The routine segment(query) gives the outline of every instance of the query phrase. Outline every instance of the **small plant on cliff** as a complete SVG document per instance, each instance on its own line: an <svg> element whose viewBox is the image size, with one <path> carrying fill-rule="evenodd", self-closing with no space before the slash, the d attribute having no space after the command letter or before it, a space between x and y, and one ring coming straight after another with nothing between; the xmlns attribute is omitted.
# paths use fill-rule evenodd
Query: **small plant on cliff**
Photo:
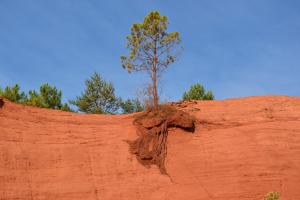
<svg viewBox="0 0 300 200"><path fill-rule="evenodd" d="M0 96L2 96L13 102L35 106L44 108L48 108L61 110L68 111L72 111L72 110L67 103L63 104L61 103L62 91L57 89L55 86L51 86L48 84L44 84L40 86L40 88L39 92L32 90L29 91L28 95L24 94L26 93L20 91L20 87L17 83L13 86L7 86L3 91L0 87Z"/></svg>
<svg viewBox="0 0 300 200"><path fill-rule="evenodd" d="M29 93L29 97L27 101L26 102L27 106L28 105L39 107L46 107L46 105L43 100L41 96L40 97L39 93L34 90L30 90Z"/></svg>
<svg viewBox="0 0 300 200"><path fill-rule="evenodd" d="M279 200L280 198L280 194L277 192L269 192L264 198L264 200Z"/></svg>
<svg viewBox="0 0 300 200"><path fill-rule="evenodd" d="M81 112L98 114L107 113L111 114L116 112L119 108L120 100L115 94L115 90L112 83L108 82L105 81L98 73L94 73L90 79L86 80L85 84L86 86L85 91L79 96L74 100L70 101L70 103L78 107L79 111Z"/></svg>
<svg viewBox="0 0 300 200"><path fill-rule="evenodd" d="M62 103L61 110L69 112L73 112L75 111L71 109L68 103L64 103L63 105Z"/></svg>
<svg viewBox="0 0 300 200"><path fill-rule="evenodd" d="M26 104L35 106L39 107L55 109L61 109L62 107L61 99L62 97L62 91L57 89L55 86L50 86L50 85L46 83L41 85L40 88L39 92L37 92L34 90L30 90L29 93L29 97L26 103Z"/></svg>
<svg viewBox="0 0 300 200"><path fill-rule="evenodd" d="M167 33L168 19L166 16L162 16L158 11L153 11L148 14L144 19L143 23L135 23L131 28L131 33L127 37L127 47L130 51L129 56L121 56L121 59L123 68L128 70L128 72L137 71L146 71L150 75L151 83L152 81L151 88L152 97L151 99L154 109L158 108L159 99L157 89L157 85L158 79L163 71L178 58L180 48L180 38L178 32Z"/></svg>
<svg viewBox="0 0 300 200"><path fill-rule="evenodd" d="M214 96L212 92L210 91L206 92L204 88L201 84L197 83L197 84L192 85L188 91L183 93L183 100L213 100L214 98Z"/></svg>
<svg viewBox="0 0 300 200"><path fill-rule="evenodd" d="M7 86L3 91L0 87L0 96L2 96L6 98L11 101L18 103L23 103L27 101L27 97L25 93L20 91L20 86L17 84L13 85L15 86Z"/></svg>

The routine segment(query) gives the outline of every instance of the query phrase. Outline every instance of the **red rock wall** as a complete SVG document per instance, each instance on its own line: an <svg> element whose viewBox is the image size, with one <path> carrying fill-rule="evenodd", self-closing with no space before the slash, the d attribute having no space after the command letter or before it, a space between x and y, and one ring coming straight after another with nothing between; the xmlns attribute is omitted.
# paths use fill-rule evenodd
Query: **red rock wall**
<svg viewBox="0 0 300 200"><path fill-rule="evenodd" d="M184 102L177 106L189 112L198 119L195 135L176 129L172 129L169 134L168 143L168 152L166 165L169 176L161 175L158 169L154 166L149 169L145 168L136 161L135 156L129 153L126 141L136 139L135 127L132 125L133 115L110 116L106 115L84 115L18 105L6 101L4 105L0 110L0 199L43 199L64 200L87 199L129 199L166 199L170 200L179 199L200 199L261 200L268 191L277 191L281 193L284 200L295 200L300 198L300 98L268 96L266 97L253 97L220 101L192 102Z"/></svg>

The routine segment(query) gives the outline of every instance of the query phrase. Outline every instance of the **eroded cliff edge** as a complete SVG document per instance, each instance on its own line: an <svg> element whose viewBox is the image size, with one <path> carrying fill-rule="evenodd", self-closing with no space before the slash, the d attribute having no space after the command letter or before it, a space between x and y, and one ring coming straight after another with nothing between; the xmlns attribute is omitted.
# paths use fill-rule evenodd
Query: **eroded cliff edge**
<svg viewBox="0 0 300 200"><path fill-rule="evenodd" d="M166 167L169 176L162 175L157 167L153 166L148 169L141 165L129 151L129 147L126 141L137 139L136 129L133 123L134 115L84 115L18 105L4 100L4 104L0 110L0 199L159 199L223 199L244 200L255 199L260 200L267 192L276 190L282 194L282 198L287 200L300 199L300 137L300 99L295 97L275 96L264 96L216 101L196 101L173 103L173 106L183 110L196 118L196 129L194 134L186 134L182 130L174 128L170 130L168 140L168 154L166 158Z"/></svg>

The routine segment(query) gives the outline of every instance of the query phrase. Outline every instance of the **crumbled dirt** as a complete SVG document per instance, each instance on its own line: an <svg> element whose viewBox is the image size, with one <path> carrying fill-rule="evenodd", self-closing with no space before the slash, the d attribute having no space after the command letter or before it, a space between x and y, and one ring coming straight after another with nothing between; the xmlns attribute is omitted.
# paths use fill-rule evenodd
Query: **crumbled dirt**
<svg viewBox="0 0 300 200"><path fill-rule="evenodd" d="M162 174L167 174L165 166L165 159L167 155L167 148L168 128L173 127L177 127L194 133L195 127L195 119L187 113L183 111L175 109L176 108L166 105L160 106L158 110L151 110L147 111L136 117L134 121L139 136L136 140L127 142L130 144L130 152L136 155L137 160L143 165L147 167L154 164L158 166Z"/></svg>

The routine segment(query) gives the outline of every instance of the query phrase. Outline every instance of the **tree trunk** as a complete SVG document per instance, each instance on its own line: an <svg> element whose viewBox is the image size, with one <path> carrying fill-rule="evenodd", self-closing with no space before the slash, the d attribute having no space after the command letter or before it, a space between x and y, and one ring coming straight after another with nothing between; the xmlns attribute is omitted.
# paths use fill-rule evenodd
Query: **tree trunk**
<svg viewBox="0 0 300 200"><path fill-rule="evenodd" d="M157 57L156 53L157 55L156 48L156 41L153 42L155 42L154 47L154 52L153 69L153 75L152 79L153 83L152 88L153 86L152 90L153 94L153 104L155 111L158 107L158 102L157 85Z"/></svg>

